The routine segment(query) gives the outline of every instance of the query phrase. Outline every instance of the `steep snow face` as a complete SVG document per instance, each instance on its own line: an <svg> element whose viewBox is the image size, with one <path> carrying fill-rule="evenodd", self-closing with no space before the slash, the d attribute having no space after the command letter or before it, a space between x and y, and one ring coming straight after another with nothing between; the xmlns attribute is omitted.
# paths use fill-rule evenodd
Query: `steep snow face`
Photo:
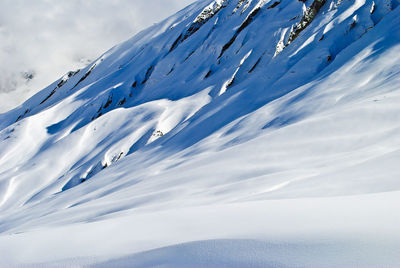
<svg viewBox="0 0 400 268"><path fill-rule="evenodd" d="M94 221L119 215L171 209L260 200L314 198L369 194L400 190L398 161L400 149L399 131L400 127L400 12L398 1L368 0L346 1L288 1L215 0L197 2L161 23L116 46L84 69L69 73L24 103L21 107L0 116L0 232L7 233L23 232L39 226L56 226ZM291 213L290 205L285 205L284 212ZM191 242L188 238L170 243ZM232 231L238 238L241 232ZM207 231L200 239L207 239ZM281 233L287 238L292 233ZM168 246L167 242L156 246Z"/></svg>

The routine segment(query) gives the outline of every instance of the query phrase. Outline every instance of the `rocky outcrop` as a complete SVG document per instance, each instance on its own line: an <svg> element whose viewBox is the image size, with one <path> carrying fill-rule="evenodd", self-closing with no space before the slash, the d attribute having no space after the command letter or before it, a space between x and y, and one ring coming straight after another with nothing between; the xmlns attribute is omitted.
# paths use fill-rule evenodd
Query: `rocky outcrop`
<svg viewBox="0 0 400 268"><path fill-rule="evenodd" d="M179 36L172 45L170 49L170 52L174 50L177 46L188 38L196 32L207 22L212 18L223 8L227 6L227 0L216 0L208 6L197 16L193 22L188 28L185 33L179 35Z"/></svg>
<svg viewBox="0 0 400 268"><path fill-rule="evenodd" d="M306 11L298 24L295 26L290 34L288 41L286 45L288 45L293 42L302 31L307 28L307 27L314 19L319 12L322 7L326 2L326 0L315 0L311 5Z"/></svg>

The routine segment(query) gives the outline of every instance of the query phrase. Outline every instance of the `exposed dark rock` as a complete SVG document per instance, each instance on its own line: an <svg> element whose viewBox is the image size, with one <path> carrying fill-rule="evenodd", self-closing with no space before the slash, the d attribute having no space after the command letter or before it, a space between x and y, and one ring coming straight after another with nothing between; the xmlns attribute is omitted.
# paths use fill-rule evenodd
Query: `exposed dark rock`
<svg viewBox="0 0 400 268"><path fill-rule="evenodd" d="M78 74L80 70L78 68L78 70L74 72L72 71L68 72L68 74L60 80L60 81L57 85L58 88L61 88L69 79L70 78L77 74L77 72Z"/></svg>
<svg viewBox="0 0 400 268"><path fill-rule="evenodd" d="M322 7L326 2L326 0L314 0L314 1L311 5L307 10L301 19L302 20L298 23L290 34L288 41L286 45L288 45L293 42L302 31L307 28L307 27L314 19Z"/></svg>
<svg viewBox="0 0 400 268"><path fill-rule="evenodd" d="M184 34L180 34L176 40L175 40L170 49L171 53L177 46L195 33L206 23L219 12L222 8L226 7L226 1L223 1L221 4L215 3L215 6L212 6L203 10L201 14L200 13L191 25L190 25Z"/></svg>
<svg viewBox="0 0 400 268"><path fill-rule="evenodd" d="M212 70L209 70L205 76L205 78L209 78L212 74Z"/></svg>
<svg viewBox="0 0 400 268"><path fill-rule="evenodd" d="M179 44L185 40L183 37L183 34L180 34L176 40L175 40L170 49L170 52L172 52L178 45Z"/></svg>
<svg viewBox="0 0 400 268"><path fill-rule="evenodd" d="M160 137L164 136L164 133L162 131L158 130L156 131L151 135L154 137Z"/></svg>
<svg viewBox="0 0 400 268"><path fill-rule="evenodd" d="M226 84L226 89L230 88L234 83L235 81L235 77L232 77L229 81L227 85Z"/></svg>
<svg viewBox="0 0 400 268"><path fill-rule="evenodd" d="M253 72L254 70L260 62L262 58L262 56L261 56L252 67L248 72L249 73Z"/></svg>
<svg viewBox="0 0 400 268"><path fill-rule="evenodd" d="M54 89L50 92L50 94L39 104L43 104L45 102L51 97L55 94L57 88L56 88Z"/></svg>
<svg viewBox="0 0 400 268"><path fill-rule="evenodd" d="M276 7L277 6L281 3L280 1L276 1L266 9L271 9Z"/></svg>
<svg viewBox="0 0 400 268"><path fill-rule="evenodd" d="M192 51L185 59L184 61L188 60L195 52L196 51Z"/></svg>
<svg viewBox="0 0 400 268"><path fill-rule="evenodd" d="M126 103L126 98L124 98L118 102L118 106L121 106Z"/></svg>
<svg viewBox="0 0 400 268"><path fill-rule="evenodd" d="M375 13L376 7L376 5L374 1L373 0L372 5L370 11L370 13L371 15Z"/></svg>
<svg viewBox="0 0 400 268"><path fill-rule="evenodd" d="M175 64L166 75L168 76L169 75L174 71L175 67Z"/></svg>
<svg viewBox="0 0 400 268"><path fill-rule="evenodd" d="M75 85L72 89L76 88L76 87L88 77L96 66L96 64L94 64L81 78Z"/></svg>
<svg viewBox="0 0 400 268"><path fill-rule="evenodd" d="M233 11L233 13L236 13L243 5L246 0L239 0L237 5Z"/></svg>
<svg viewBox="0 0 400 268"><path fill-rule="evenodd" d="M112 104L113 100L113 95L112 94L108 97L107 101L103 107L106 109Z"/></svg>
<svg viewBox="0 0 400 268"><path fill-rule="evenodd" d="M349 31L350 30L351 30L355 28L357 24L357 23L355 20L351 23Z"/></svg>
<svg viewBox="0 0 400 268"><path fill-rule="evenodd" d="M28 109L26 109L22 115L19 115L15 122L17 122L22 119L25 115L29 113L31 111ZM12 129L9 133L15 132L14 131L14 129Z"/></svg>
<svg viewBox="0 0 400 268"><path fill-rule="evenodd" d="M221 58L226 50L233 44L237 37L247 26L251 24L251 23L255 18L261 9L259 6L258 8L254 9L245 20L238 29L230 40L224 45L218 58Z"/></svg>
<svg viewBox="0 0 400 268"><path fill-rule="evenodd" d="M146 83L150 77L151 75L154 70L154 65L151 65L146 72L144 80L141 82L142 85Z"/></svg>
<svg viewBox="0 0 400 268"><path fill-rule="evenodd" d="M292 18L288 21L293 21L299 18L299 16L296 16Z"/></svg>

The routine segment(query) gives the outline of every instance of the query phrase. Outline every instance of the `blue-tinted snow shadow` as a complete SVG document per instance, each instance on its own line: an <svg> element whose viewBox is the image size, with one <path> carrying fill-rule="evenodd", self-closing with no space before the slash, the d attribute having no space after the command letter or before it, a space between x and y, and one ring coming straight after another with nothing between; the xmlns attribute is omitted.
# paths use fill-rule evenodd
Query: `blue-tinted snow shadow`
<svg viewBox="0 0 400 268"><path fill-rule="evenodd" d="M258 240L235 239L199 241L175 245L139 253L97 264L91 266L96 267L165 267L184 268L195 267L265 267L355 267L374 267L378 266L393 267L400 260L394 250L395 246L390 244L379 245L372 241L364 241L340 238L336 240L329 239L312 241L273 242Z"/></svg>
<svg viewBox="0 0 400 268"><path fill-rule="evenodd" d="M276 83L268 86L262 85L262 81L255 87L245 83L237 87L230 89L224 95L213 100L213 102L203 108L190 120L190 124L182 131L170 139L171 150L175 150L187 148L195 144L214 133L223 127L232 122L257 110L263 106L312 81L320 81L328 77L349 62L349 59L356 57L359 53L371 44L371 52L362 62L373 60L378 57L392 47L397 45L400 38L400 31L382 36L381 31L387 31L380 29L386 25L390 18L386 18L386 21L383 21L367 33L359 40L342 50L340 54L336 57L334 61L321 71L317 78L313 77L312 80L304 80L301 82L293 83L289 77L284 77ZM301 112L294 112L282 114L264 126L264 129L275 127L280 127L292 124L307 117L307 113ZM279 110L282 112L292 105L301 101L316 90L316 86L311 86L295 97L281 105ZM206 115L212 113L206 120L202 120Z"/></svg>
<svg viewBox="0 0 400 268"><path fill-rule="evenodd" d="M209 240L176 245L135 254L127 257L109 261L92 266L95 267L177 267L175 268L184 267L239 267L289 267L277 261L277 256L273 257L269 256L269 244L265 242L253 240Z"/></svg>

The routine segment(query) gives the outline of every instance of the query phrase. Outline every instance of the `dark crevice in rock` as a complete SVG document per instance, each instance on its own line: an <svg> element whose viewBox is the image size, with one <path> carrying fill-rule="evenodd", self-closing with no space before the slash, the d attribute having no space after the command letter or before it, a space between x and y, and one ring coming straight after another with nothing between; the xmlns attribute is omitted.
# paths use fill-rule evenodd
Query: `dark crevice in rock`
<svg viewBox="0 0 400 268"><path fill-rule="evenodd" d="M113 94L111 94L107 99L106 103L104 105L102 104L99 108L95 116L92 117L91 120L92 121L102 116L103 114L103 109L106 109L110 107L110 106L113 102ZM118 102L118 105L122 105L126 102L126 98L123 98L122 100Z"/></svg>
<svg viewBox="0 0 400 268"><path fill-rule="evenodd" d="M174 64L170 71L166 74L168 76L169 75L173 72L175 68L175 64Z"/></svg>
<svg viewBox="0 0 400 268"><path fill-rule="evenodd" d="M176 40L175 40L170 49L170 53L171 52L177 47L179 43L183 42L185 39L183 38L183 34L180 34Z"/></svg>
<svg viewBox="0 0 400 268"><path fill-rule="evenodd" d="M47 101L51 97L55 94L57 87L56 88L52 90L48 96L42 101L41 102L40 104L42 104Z"/></svg>
<svg viewBox="0 0 400 268"><path fill-rule="evenodd" d="M104 106L103 105L104 109L106 109L112 104L113 100L113 95L111 94L108 98Z"/></svg>
<svg viewBox="0 0 400 268"><path fill-rule="evenodd" d="M303 30L307 28L314 19L319 12L320 10L326 2L326 0L314 0L314 1L304 14L300 21L294 28L292 32L290 33L286 46L293 42Z"/></svg>
<svg viewBox="0 0 400 268"><path fill-rule="evenodd" d="M61 80L57 85L58 88L61 88L69 79L70 78L74 76L80 72L79 68L77 71L73 72L72 71L68 72L68 73L65 77L64 76Z"/></svg>
<svg viewBox="0 0 400 268"><path fill-rule="evenodd" d="M357 24L357 22L355 19L350 25L349 31L355 28Z"/></svg>
<svg viewBox="0 0 400 268"><path fill-rule="evenodd" d="M101 111L100 113L99 113L94 117L91 119L93 120L101 117L103 114Z"/></svg>
<svg viewBox="0 0 400 268"><path fill-rule="evenodd" d="M29 109L26 109L24 113L23 114L18 116L17 120L14 122L17 122L27 115L30 111ZM14 130L10 131L13 132L14 132Z"/></svg>
<svg viewBox="0 0 400 268"><path fill-rule="evenodd" d="M102 110L103 112L103 106L100 106L96 114L96 115L91 118L91 121L93 121L98 118L102 116L103 114Z"/></svg>
<svg viewBox="0 0 400 268"><path fill-rule="evenodd" d="M62 87L71 77L76 75L81 70L78 70L74 72L71 71L60 80L57 85L44 100L39 103L42 104L45 102L55 94L57 89Z"/></svg>
<svg viewBox="0 0 400 268"><path fill-rule="evenodd" d="M296 16L292 18L288 21L293 21L299 18L299 16Z"/></svg>
<svg viewBox="0 0 400 268"><path fill-rule="evenodd" d="M233 13L236 13L243 5L245 1L246 0L239 0L237 5L233 11Z"/></svg>
<svg viewBox="0 0 400 268"><path fill-rule="evenodd" d="M123 98L123 99L119 101L117 105L120 106L124 105L126 103L127 99L125 98Z"/></svg>
<svg viewBox="0 0 400 268"><path fill-rule="evenodd" d="M154 65L151 65L146 72L144 80L141 83L143 86L149 79L154 70Z"/></svg>
<svg viewBox="0 0 400 268"><path fill-rule="evenodd" d="M271 9L276 7L277 6L282 2L279 1L277 1L275 2L266 9Z"/></svg>
<svg viewBox="0 0 400 268"><path fill-rule="evenodd" d="M212 70L209 70L205 76L205 78L209 78L212 74L213 73Z"/></svg>
<svg viewBox="0 0 400 268"><path fill-rule="evenodd" d="M94 64L81 78L75 85L72 89L76 88L76 87L88 77L96 66L96 64Z"/></svg>
<svg viewBox="0 0 400 268"><path fill-rule="evenodd" d="M214 3L214 6L211 6L203 10L201 14L199 14L192 24L189 27L183 35L183 33L179 35L172 45L169 51L172 52L177 46L195 33L205 24L219 12L222 8L226 7L226 2L228 1L224 1L221 3Z"/></svg>
<svg viewBox="0 0 400 268"><path fill-rule="evenodd" d="M259 6L258 8L254 9L245 20L238 29L230 40L224 45L218 58L218 59L222 57L225 52L235 41L238 35L249 25L250 25L258 14L261 9Z"/></svg>
<svg viewBox="0 0 400 268"><path fill-rule="evenodd" d="M248 72L249 73L253 72L256 67L257 67L261 60L263 56L259 57L259 58L256 62Z"/></svg>
<svg viewBox="0 0 400 268"><path fill-rule="evenodd" d="M233 85L235 81L235 77L232 77L231 79L226 86L226 89L230 88L232 85L233 87Z"/></svg>
<svg viewBox="0 0 400 268"><path fill-rule="evenodd" d="M192 51L185 59L184 61L187 61L195 52L196 51Z"/></svg>

